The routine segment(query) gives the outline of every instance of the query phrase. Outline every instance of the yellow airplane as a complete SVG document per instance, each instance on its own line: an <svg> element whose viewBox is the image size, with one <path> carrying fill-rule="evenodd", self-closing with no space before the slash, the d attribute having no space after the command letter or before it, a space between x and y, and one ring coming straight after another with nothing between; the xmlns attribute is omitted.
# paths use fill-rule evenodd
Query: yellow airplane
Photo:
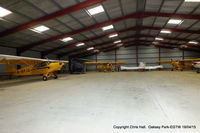
<svg viewBox="0 0 200 133"><path fill-rule="evenodd" d="M67 63L69 62L67 61L51 60L45 59L31 58L27 57L17 56L6 55L0 54L0 64L6 64L7 66L6 71L6 75L13 76L17 76L34 75L43 75L43 79L44 81L48 80L49 77L52 77L56 79L58 78L56 74L55 75L55 71L57 71L61 70L63 66ZM19 65L22 67L19 69L17 69L13 66L15 65Z"/></svg>
<svg viewBox="0 0 200 133"><path fill-rule="evenodd" d="M85 65L97 65L98 67L96 68L100 71L104 71L105 72L110 71L114 72L113 65L114 64L116 65L119 64L129 63L127 62L84 62Z"/></svg>
<svg viewBox="0 0 200 133"><path fill-rule="evenodd" d="M176 60L178 61L173 60L161 61L157 61L157 63L169 63L174 67L170 70L174 71L172 70L179 70L183 71L185 69L192 69L193 67L192 63L198 61L200 61L200 59L186 59L184 60Z"/></svg>

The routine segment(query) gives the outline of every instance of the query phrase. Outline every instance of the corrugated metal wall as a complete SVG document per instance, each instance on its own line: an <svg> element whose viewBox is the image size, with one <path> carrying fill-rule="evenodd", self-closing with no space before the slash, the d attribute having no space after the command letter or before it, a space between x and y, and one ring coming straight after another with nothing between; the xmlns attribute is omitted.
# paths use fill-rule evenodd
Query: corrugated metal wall
<svg viewBox="0 0 200 133"><path fill-rule="evenodd" d="M102 52L96 56L96 55L88 57L86 58L88 59L95 62L97 56L97 61L99 62L103 61L107 62L120 61L128 61L128 63L126 64L123 65L125 66L137 66L137 62L144 62L148 65L158 65L158 63L156 63L159 59L160 57L160 60L171 60L171 59L175 60L179 60L185 58L185 59L190 58L200 58L200 53L192 51L184 51L177 49L157 48L153 46L131 46L133 47L129 47L125 48L123 47L115 51L115 50L108 52ZM88 66L87 69L89 70L93 70L97 67L93 66ZM171 68L171 65L167 64L161 64L166 68Z"/></svg>

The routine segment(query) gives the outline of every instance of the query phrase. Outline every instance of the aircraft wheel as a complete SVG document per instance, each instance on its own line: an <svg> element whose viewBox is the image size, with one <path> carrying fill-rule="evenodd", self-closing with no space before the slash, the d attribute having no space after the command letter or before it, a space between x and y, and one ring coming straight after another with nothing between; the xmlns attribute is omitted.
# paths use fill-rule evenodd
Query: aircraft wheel
<svg viewBox="0 0 200 133"><path fill-rule="evenodd" d="M174 71L174 69L171 69L171 71Z"/></svg>
<svg viewBox="0 0 200 133"><path fill-rule="evenodd" d="M43 81L47 81L48 79L48 77L47 76L43 76Z"/></svg>
<svg viewBox="0 0 200 133"><path fill-rule="evenodd" d="M59 77L56 75L55 74L54 79L57 79Z"/></svg>
<svg viewBox="0 0 200 133"><path fill-rule="evenodd" d="M180 70L183 71L183 69Z"/></svg>
<svg viewBox="0 0 200 133"><path fill-rule="evenodd" d="M200 69L197 69L197 73L200 73Z"/></svg>

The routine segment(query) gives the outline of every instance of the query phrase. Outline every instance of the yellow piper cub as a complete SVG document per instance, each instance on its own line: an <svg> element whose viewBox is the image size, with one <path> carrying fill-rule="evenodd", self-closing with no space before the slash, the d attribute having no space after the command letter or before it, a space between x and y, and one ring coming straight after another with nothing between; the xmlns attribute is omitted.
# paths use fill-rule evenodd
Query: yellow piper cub
<svg viewBox="0 0 200 133"><path fill-rule="evenodd" d="M177 60L179 61L171 60L161 61L157 61L157 63L169 63L173 66L172 71L175 70L179 70L183 71L185 69L192 69L193 67L192 63L196 61L200 61L200 59L187 59L183 60Z"/></svg>
<svg viewBox="0 0 200 133"><path fill-rule="evenodd" d="M34 75L43 75L43 80L45 81L50 77L52 77L56 79L58 78L56 74L55 75L55 71L57 71L61 70L63 66L67 63L69 62L67 61L51 60L45 59L31 58L27 57L17 56L6 55L0 54L0 64L6 64L7 66L6 70L6 74L10 76L17 76ZM14 66L14 65L18 65L22 68L19 69L16 69Z"/></svg>
<svg viewBox="0 0 200 133"><path fill-rule="evenodd" d="M127 63L129 62L84 62L85 65L95 65L99 67L97 67L98 71L102 71L107 72L109 71L114 72L113 65L114 63L114 65Z"/></svg>

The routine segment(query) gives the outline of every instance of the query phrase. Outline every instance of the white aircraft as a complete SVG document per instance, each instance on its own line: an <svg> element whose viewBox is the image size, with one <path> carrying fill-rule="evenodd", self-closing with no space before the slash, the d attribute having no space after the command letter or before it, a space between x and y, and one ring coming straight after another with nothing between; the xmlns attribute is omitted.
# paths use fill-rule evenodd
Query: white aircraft
<svg viewBox="0 0 200 133"><path fill-rule="evenodd" d="M195 62L191 65L193 65L193 67L197 69L197 73L200 73L200 62Z"/></svg>
<svg viewBox="0 0 200 133"><path fill-rule="evenodd" d="M139 65L139 67L131 67L121 66L121 70L123 71L124 70L139 70L143 71L146 70L150 70L161 69L164 67L162 65L154 66L146 66L146 63L142 62L140 62Z"/></svg>

